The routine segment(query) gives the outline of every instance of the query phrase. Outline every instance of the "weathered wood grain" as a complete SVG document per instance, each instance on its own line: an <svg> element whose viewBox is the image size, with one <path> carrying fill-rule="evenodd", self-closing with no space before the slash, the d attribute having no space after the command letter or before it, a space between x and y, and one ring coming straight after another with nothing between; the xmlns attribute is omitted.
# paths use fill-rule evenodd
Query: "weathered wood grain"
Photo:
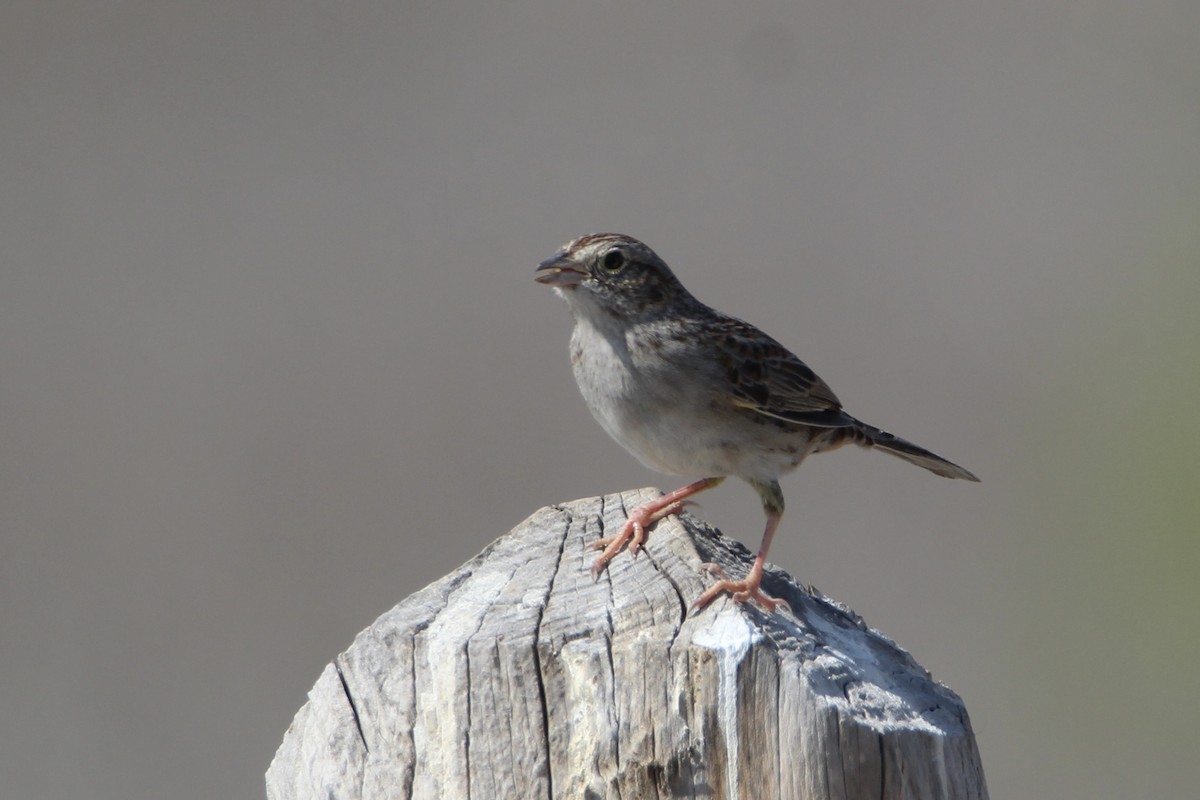
<svg viewBox="0 0 1200 800"><path fill-rule="evenodd" d="M724 600L691 617L686 610L711 579L699 566L707 560L741 575L752 560L746 549L687 515L658 523L637 559L622 552L596 581L588 571L595 554L585 545L625 520L625 510L657 494L648 489L543 508L459 569L408 598L374 622L323 673L288 730L266 777L269 798L764 798L808 800L883 798L987 798L979 755L963 703L891 641L866 627L855 614L798 586L784 572L768 571L765 590L788 600L795 613L770 614Z"/></svg>

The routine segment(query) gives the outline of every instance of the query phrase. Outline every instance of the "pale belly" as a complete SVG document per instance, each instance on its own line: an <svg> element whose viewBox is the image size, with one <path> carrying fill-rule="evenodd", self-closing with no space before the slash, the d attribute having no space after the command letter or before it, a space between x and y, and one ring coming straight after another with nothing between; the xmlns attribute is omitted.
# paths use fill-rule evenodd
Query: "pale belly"
<svg viewBox="0 0 1200 800"><path fill-rule="evenodd" d="M714 383L714 391L682 391L663 370L650 371L619 357L602 343L592 342L585 355L573 340L572 357L575 376L581 392L592 413L605 431L647 467L668 474L700 477L733 475L748 480L773 480L797 466L811 449L808 434L802 429L787 430L735 408ZM695 388L697 381L687 381Z"/></svg>

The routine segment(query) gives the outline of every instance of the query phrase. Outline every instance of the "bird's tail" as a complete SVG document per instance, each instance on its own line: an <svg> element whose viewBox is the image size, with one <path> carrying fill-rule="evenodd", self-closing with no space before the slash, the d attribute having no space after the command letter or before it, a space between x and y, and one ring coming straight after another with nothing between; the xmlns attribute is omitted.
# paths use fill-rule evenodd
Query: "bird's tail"
<svg viewBox="0 0 1200 800"><path fill-rule="evenodd" d="M934 453L897 436L859 421L855 420L854 430L856 443L866 447L874 447L944 477L978 482L979 478L967 470Z"/></svg>

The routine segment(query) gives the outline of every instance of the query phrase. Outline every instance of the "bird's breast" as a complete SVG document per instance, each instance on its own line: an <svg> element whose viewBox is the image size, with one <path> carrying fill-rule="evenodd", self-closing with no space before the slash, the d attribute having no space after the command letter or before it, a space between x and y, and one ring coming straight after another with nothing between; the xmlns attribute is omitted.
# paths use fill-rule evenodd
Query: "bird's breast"
<svg viewBox="0 0 1200 800"><path fill-rule="evenodd" d="M720 377L704 372L704 361L693 354L674 352L669 342L648 349L644 341L631 343L624 335L614 335L590 325L579 324L572 336L571 357L575 378L591 413L607 433L647 467L673 475L736 475L746 478L773 478L793 468L805 456L806 442L781 434L776 426L758 421L735 408L721 390Z"/></svg>

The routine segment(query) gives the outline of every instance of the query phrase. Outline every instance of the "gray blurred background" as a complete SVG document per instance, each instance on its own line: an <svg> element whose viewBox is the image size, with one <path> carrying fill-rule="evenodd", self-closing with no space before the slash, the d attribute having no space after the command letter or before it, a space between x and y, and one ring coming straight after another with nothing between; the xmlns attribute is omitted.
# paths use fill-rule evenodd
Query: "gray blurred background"
<svg viewBox="0 0 1200 800"><path fill-rule="evenodd" d="M322 668L381 612L462 562L545 503L679 480L644 471L591 421L569 375L567 308L531 278L534 265L573 236L607 229L650 242L702 300L758 324L810 362L855 414L933 449L979 473L981 486L945 481L883 456L848 450L812 460L784 482L789 508L771 560L860 612L966 699L994 798L1194 798L1200 771L1199 588L1200 369L1200 5L1190 2L505 3L5 2L0 19L0 794L6 799L261 797L263 770ZM705 496L700 514L754 547L763 519L752 490L732 482Z"/></svg>

